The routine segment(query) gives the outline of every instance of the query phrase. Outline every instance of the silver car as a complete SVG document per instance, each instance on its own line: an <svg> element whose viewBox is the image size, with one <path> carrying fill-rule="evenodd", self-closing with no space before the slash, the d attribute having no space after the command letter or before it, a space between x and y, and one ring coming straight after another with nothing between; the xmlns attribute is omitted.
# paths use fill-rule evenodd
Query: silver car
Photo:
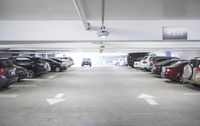
<svg viewBox="0 0 200 126"><path fill-rule="evenodd" d="M183 77L184 81L192 84L195 86L200 86L200 58L197 58L190 60L190 63L184 67Z"/></svg>

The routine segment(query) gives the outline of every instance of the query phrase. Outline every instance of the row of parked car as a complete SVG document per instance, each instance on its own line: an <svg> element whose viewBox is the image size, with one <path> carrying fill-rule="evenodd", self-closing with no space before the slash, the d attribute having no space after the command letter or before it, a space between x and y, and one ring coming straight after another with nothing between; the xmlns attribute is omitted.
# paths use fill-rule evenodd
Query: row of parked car
<svg viewBox="0 0 200 126"><path fill-rule="evenodd" d="M22 79L28 78L32 78L40 76L50 71L59 72L67 70L70 66L74 65L74 63L73 59L69 57L53 58L45 59L37 57L30 57L18 56L20 57L1 58L0 59L0 87L7 88L5 87L9 87L9 85Z"/></svg>
<svg viewBox="0 0 200 126"><path fill-rule="evenodd" d="M200 86L200 57L197 57L193 59L189 60L181 59L176 57L164 56L157 56L153 54L149 53L139 54L141 55L138 55L134 54L135 57L133 58L129 55L127 59L128 59L128 62L129 66L136 68L139 68L153 73L158 75L163 78L165 78L181 83L190 83L194 85L195 86Z"/></svg>

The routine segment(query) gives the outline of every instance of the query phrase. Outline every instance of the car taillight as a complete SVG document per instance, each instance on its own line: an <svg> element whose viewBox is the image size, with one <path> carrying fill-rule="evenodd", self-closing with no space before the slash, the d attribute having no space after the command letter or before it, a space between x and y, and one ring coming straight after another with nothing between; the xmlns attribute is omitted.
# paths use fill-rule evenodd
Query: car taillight
<svg viewBox="0 0 200 126"><path fill-rule="evenodd" d="M166 69L166 72L171 72L171 69Z"/></svg>
<svg viewBox="0 0 200 126"><path fill-rule="evenodd" d="M148 61L143 61L144 64L148 63L146 62Z"/></svg>
<svg viewBox="0 0 200 126"><path fill-rule="evenodd" d="M0 68L0 76L3 76L5 74L5 70L2 68Z"/></svg>

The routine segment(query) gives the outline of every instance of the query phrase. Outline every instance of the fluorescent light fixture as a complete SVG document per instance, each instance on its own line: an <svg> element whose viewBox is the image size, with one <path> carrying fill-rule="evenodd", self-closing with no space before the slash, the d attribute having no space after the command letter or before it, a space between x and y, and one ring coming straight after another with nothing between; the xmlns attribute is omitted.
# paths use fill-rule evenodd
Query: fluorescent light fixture
<svg viewBox="0 0 200 126"><path fill-rule="evenodd" d="M102 38L104 38L108 37L110 33L107 31L106 32L105 26L101 26L101 31L98 32L97 35Z"/></svg>
<svg viewBox="0 0 200 126"><path fill-rule="evenodd" d="M108 37L109 33L108 31L103 30L99 32L98 31L97 35L102 38L104 38Z"/></svg>

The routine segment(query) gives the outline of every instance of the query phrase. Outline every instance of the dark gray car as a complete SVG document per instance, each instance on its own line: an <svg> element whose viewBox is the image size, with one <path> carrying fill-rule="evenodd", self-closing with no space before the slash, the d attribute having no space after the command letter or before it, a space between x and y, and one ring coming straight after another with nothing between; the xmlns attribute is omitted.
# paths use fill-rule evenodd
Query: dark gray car
<svg viewBox="0 0 200 126"><path fill-rule="evenodd" d="M10 84L14 82L15 82L16 70L16 69L12 63L7 59L3 58L0 58L0 87L6 88L9 87Z"/></svg>

